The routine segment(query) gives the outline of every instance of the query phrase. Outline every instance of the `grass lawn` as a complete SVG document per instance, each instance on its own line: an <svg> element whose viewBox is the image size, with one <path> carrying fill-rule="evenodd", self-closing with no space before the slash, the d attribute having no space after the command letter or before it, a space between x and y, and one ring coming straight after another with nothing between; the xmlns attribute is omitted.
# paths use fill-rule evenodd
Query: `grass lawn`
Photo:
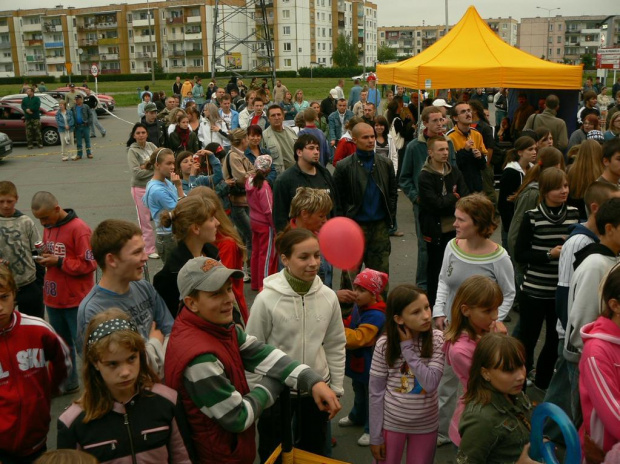
<svg viewBox="0 0 620 464"><path fill-rule="evenodd" d="M136 105L140 102L137 89L149 85L151 91L156 90L164 90L168 96L171 94L174 81L168 80L157 80L154 85L149 81L100 82L98 85L99 92L108 94L113 96L116 102L119 107ZM316 100L320 101L328 96L329 90L337 85L337 79L333 78L286 78L281 81L294 95L297 89L301 89L304 91L305 99L309 101ZM0 85L0 95L6 95L19 92L21 85ZM350 89L353 85L353 81L348 77L345 76L345 95L348 95ZM61 84L52 84L47 87L49 91L61 86ZM218 79L218 84L225 85L229 81L226 79ZM89 82L89 86L94 90L94 82ZM74 82L81 83L79 76ZM245 80L246 86L251 80Z"/></svg>

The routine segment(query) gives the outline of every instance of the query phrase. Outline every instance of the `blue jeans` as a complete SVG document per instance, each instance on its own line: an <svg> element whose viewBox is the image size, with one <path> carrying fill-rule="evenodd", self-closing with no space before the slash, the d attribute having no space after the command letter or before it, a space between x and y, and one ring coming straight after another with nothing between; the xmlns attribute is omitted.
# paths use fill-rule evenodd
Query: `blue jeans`
<svg viewBox="0 0 620 464"><path fill-rule="evenodd" d="M75 138L77 149L77 156L82 159L83 153L83 143L85 144L86 148L87 155L91 155L90 129L89 126L81 125L76 125L75 130Z"/></svg>
<svg viewBox="0 0 620 464"><path fill-rule="evenodd" d="M354 402L353 407L348 416L350 420L357 424L364 424L364 433L369 433L369 385L360 381L352 380L352 385L354 393Z"/></svg>
<svg viewBox="0 0 620 464"><path fill-rule="evenodd" d="M63 339L70 349L70 353L72 365L72 369L66 385L66 390L70 390L79 386L78 374L76 360L76 352L75 341L77 337L77 319L78 307L70 308L52 308L48 306L46 308L50 323L59 336Z"/></svg>
<svg viewBox="0 0 620 464"><path fill-rule="evenodd" d="M424 240L421 232L419 214L419 206L415 203L414 208L415 225L418 249L418 256L416 272L416 285L421 288L427 290L427 272L428 258L426 242Z"/></svg>
<svg viewBox="0 0 620 464"><path fill-rule="evenodd" d="M563 356L564 338L561 338L558 344L558 358L555 365L554 373L544 398L544 402L550 402L560 407L571 418L572 414L570 393L566 387L569 383L569 374L566 360ZM549 421L545 429L546 434L550 436L552 441L564 443L561 431L555 422Z"/></svg>
<svg viewBox="0 0 620 464"><path fill-rule="evenodd" d="M252 237L249 214L249 207L239 206L235 206L233 205L231 209L230 219L238 230L246 246L246 252L249 260L251 256L252 246Z"/></svg>
<svg viewBox="0 0 620 464"><path fill-rule="evenodd" d="M566 361L566 365L568 373L568 379L570 383L570 401L573 423L578 430L583 421L579 391L579 378L580 374L579 369L579 364L568 361Z"/></svg>
<svg viewBox="0 0 620 464"><path fill-rule="evenodd" d="M90 126L89 130L94 136L96 132L95 130L95 126L99 130L102 135L106 135L106 131L105 129L98 120L96 109L91 108L90 111L91 119Z"/></svg>

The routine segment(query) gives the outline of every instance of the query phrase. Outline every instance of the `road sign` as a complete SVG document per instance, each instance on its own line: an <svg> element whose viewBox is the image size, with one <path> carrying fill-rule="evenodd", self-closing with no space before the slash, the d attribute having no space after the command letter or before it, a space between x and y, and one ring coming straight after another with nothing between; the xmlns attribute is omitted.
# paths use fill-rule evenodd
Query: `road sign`
<svg viewBox="0 0 620 464"><path fill-rule="evenodd" d="M91 74L95 77L97 77L99 73L99 69L96 64L92 64L90 70Z"/></svg>
<svg viewBox="0 0 620 464"><path fill-rule="evenodd" d="M620 48L599 48L597 52L596 67L598 69L620 69Z"/></svg>

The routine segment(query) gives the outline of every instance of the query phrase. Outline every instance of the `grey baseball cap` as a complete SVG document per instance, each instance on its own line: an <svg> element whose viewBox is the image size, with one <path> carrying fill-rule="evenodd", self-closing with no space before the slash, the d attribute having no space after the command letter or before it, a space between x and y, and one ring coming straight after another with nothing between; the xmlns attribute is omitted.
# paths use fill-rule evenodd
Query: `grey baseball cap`
<svg viewBox="0 0 620 464"><path fill-rule="evenodd" d="M153 111L157 111L157 107L155 103L149 103L144 106L144 111L147 112Z"/></svg>
<svg viewBox="0 0 620 464"><path fill-rule="evenodd" d="M190 259L181 269L177 277L177 282L181 299L186 297L195 290L199 290L209 292L215 292L221 289L229 278L243 278L244 274L241 270L227 268L220 262L211 258L201 257Z"/></svg>

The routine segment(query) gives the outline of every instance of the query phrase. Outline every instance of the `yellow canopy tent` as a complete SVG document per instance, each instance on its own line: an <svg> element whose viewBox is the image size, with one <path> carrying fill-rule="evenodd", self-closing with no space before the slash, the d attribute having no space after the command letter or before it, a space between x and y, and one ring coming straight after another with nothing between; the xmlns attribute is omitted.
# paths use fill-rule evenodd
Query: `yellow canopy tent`
<svg viewBox="0 0 620 464"><path fill-rule="evenodd" d="M446 36L418 55L401 62L377 66L378 81L383 84L395 84L414 89L435 89L489 87L502 87L522 89L581 89L582 67L548 62L511 46L499 38L482 19L474 7L470 6L463 17Z"/></svg>

